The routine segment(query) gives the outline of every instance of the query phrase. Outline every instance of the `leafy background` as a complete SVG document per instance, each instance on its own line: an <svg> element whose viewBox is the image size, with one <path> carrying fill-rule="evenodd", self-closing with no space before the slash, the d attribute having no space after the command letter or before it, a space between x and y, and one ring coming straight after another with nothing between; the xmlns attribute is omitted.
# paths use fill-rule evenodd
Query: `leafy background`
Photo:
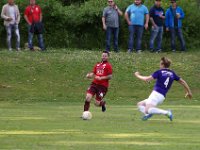
<svg viewBox="0 0 200 150"><path fill-rule="evenodd" d="M42 7L44 19L45 29L45 42L48 47L70 48L91 49L97 48L101 49L104 47L105 39L105 33L102 28L101 18L102 14L103 8L107 6L107 0L48 0L36 1ZM184 34L188 47L194 49L199 47L200 30L199 26L200 22L200 15L199 11L200 7L200 0L186 0L188 1L179 0L178 3L183 9L185 13L186 17L183 21L183 26ZM29 2L28 0L16 0L16 4L19 6L21 15L20 31L21 33L21 42L22 48L27 39L27 27L25 21L23 17L23 13L25 9ZM128 36L128 29L124 17L121 17L120 22L121 27L120 30L120 37L119 41L121 49L126 49ZM1 39L0 47L6 47L6 33L3 25L3 21L1 18L0 25L0 41ZM120 9L124 12L127 6L133 3L133 0L115 0ZM143 42L143 46L146 50L148 43L149 39L150 29L144 33ZM169 33L164 33L164 38L163 45L164 49L169 48ZM149 9L153 6L154 0L145 0L144 3ZM167 0L163 1L163 6L165 10L169 7L171 1ZM0 9L8 1L6 0L0 0Z"/></svg>

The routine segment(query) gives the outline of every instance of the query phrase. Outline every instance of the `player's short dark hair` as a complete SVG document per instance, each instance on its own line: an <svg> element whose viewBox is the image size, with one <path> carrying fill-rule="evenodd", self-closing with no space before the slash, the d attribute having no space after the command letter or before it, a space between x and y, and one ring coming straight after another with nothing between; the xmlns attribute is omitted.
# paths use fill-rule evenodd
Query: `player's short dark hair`
<svg viewBox="0 0 200 150"><path fill-rule="evenodd" d="M101 53L107 53L108 56L110 56L110 53L108 51L104 51Z"/></svg>
<svg viewBox="0 0 200 150"><path fill-rule="evenodd" d="M163 62L161 62L164 66L165 68L169 68L171 64L171 60L166 57L162 57L161 60Z"/></svg>

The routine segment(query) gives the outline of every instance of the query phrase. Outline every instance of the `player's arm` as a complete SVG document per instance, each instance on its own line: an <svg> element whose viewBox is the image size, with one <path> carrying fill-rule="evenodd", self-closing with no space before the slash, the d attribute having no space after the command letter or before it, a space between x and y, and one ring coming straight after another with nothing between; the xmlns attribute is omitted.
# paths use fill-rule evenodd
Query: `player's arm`
<svg viewBox="0 0 200 150"><path fill-rule="evenodd" d="M190 88L186 82L186 80L185 82L182 78L178 81L185 89L186 93L185 97L189 97L191 99L192 98L192 94Z"/></svg>
<svg viewBox="0 0 200 150"><path fill-rule="evenodd" d="M29 21L28 17L29 11L27 7L24 13L24 18L26 22L30 25L33 24Z"/></svg>
<svg viewBox="0 0 200 150"><path fill-rule="evenodd" d="M94 73L93 72L89 72L88 74L87 72L86 78L90 78L88 79L94 78Z"/></svg>
<svg viewBox="0 0 200 150"><path fill-rule="evenodd" d="M144 26L147 31L148 28L149 18L150 18L149 14L146 14L145 17L145 26Z"/></svg>
<svg viewBox="0 0 200 150"><path fill-rule="evenodd" d="M105 17L103 15L102 19L103 29L106 30L107 29Z"/></svg>
<svg viewBox="0 0 200 150"><path fill-rule="evenodd" d="M156 28L157 27L156 23L155 23L153 18L151 17L150 16L150 21L153 27Z"/></svg>
<svg viewBox="0 0 200 150"><path fill-rule="evenodd" d="M154 79L152 76L143 76L139 74L141 73L138 72L136 72L134 73L137 78L143 81L148 82Z"/></svg>
<svg viewBox="0 0 200 150"><path fill-rule="evenodd" d="M13 19L11 17L7 16L6 15L6 6L3 6L1 14L1 18L2 18L7 21L11 21Z"/></svg>
<svg viewBox="0 0 200 150"><path fill-rule="evenodd" d="M125 20L126 20L128 25L131 25L131 23L128 12L125 12L125 16L124 14L125 18Z"/></svg>

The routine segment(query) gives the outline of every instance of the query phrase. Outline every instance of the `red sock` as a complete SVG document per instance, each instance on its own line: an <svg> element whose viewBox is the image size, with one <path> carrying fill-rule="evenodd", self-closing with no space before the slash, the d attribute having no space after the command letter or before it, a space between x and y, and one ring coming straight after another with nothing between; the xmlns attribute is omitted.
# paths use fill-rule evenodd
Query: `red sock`
<svg viewBox="0 0 200 150"><path fill-rule="evenodd" d="M85 101L84 107L84 111L88 111L90 107L90 102Z"/></svg>

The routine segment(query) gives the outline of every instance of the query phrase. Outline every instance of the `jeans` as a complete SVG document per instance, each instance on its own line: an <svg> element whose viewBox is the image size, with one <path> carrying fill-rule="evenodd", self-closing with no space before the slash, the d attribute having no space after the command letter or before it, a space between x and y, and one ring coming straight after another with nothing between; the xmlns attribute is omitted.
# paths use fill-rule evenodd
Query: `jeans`
<svg viewBox="0 0 200 150"><path fill-rule="evenodd" d="M163 26L159 27L158 25L158 27L154 28L156 27L152 27L150 40L149 44L150 48L150 50L154 50L154 44L156 38L157 44L157 48L155 49L156 51L161 50L162 46L162 42L163 32Z"/></svg>
<svg viewBox="0 0 200 150"><path fill-rule="evenodd" d="M29 24L28 29L28 45L31 50L33 49L33 37L34 33L31 33L30 30L31 26ZM41 34L37 34L38 41L39 43L39 47L42 49L40 50L45 50L44 40L43 39L43 35Z"/></svg>
<svg viewBox="0 0 200 150"><path fill-rule="evenodd" d="M11 44L12 42L11 43L12 35L13 30L15 32L16 40L16 49L19 49L20 47L20 38L19 29L17 24L11 24L8 26L6 26L7 36L7 41L8 49L11 50L12 48Z"/></svg>
<svg viewBox="0 0 200 150"><path fill-rule="evenodd" d="M133 50L134 40L134 34L136 37L136 51L141 50L142 39L144 28L143 26L137 25L130 25L129 28L129 37L128 48L131 52Z"/></svg>
<svg viewBox="0 0 200 150"><path fill-rule="evenodd" d="M106 32L106 51L110 51L110 46L111 34L113 34L113 39L114 51L117 52L118 52L118 40L119 28L107 27Z"/></svg>
<svg viewBox="0 0 200 150"><path fill-rule="evenodd" d="M177 35L181 45L181 50L184 51L186 50L185 41L183 37L182 29L180 28L176 29L172 28L170 28L171 38L171 48L172 50L176 50L176 37Z"/></svg>

